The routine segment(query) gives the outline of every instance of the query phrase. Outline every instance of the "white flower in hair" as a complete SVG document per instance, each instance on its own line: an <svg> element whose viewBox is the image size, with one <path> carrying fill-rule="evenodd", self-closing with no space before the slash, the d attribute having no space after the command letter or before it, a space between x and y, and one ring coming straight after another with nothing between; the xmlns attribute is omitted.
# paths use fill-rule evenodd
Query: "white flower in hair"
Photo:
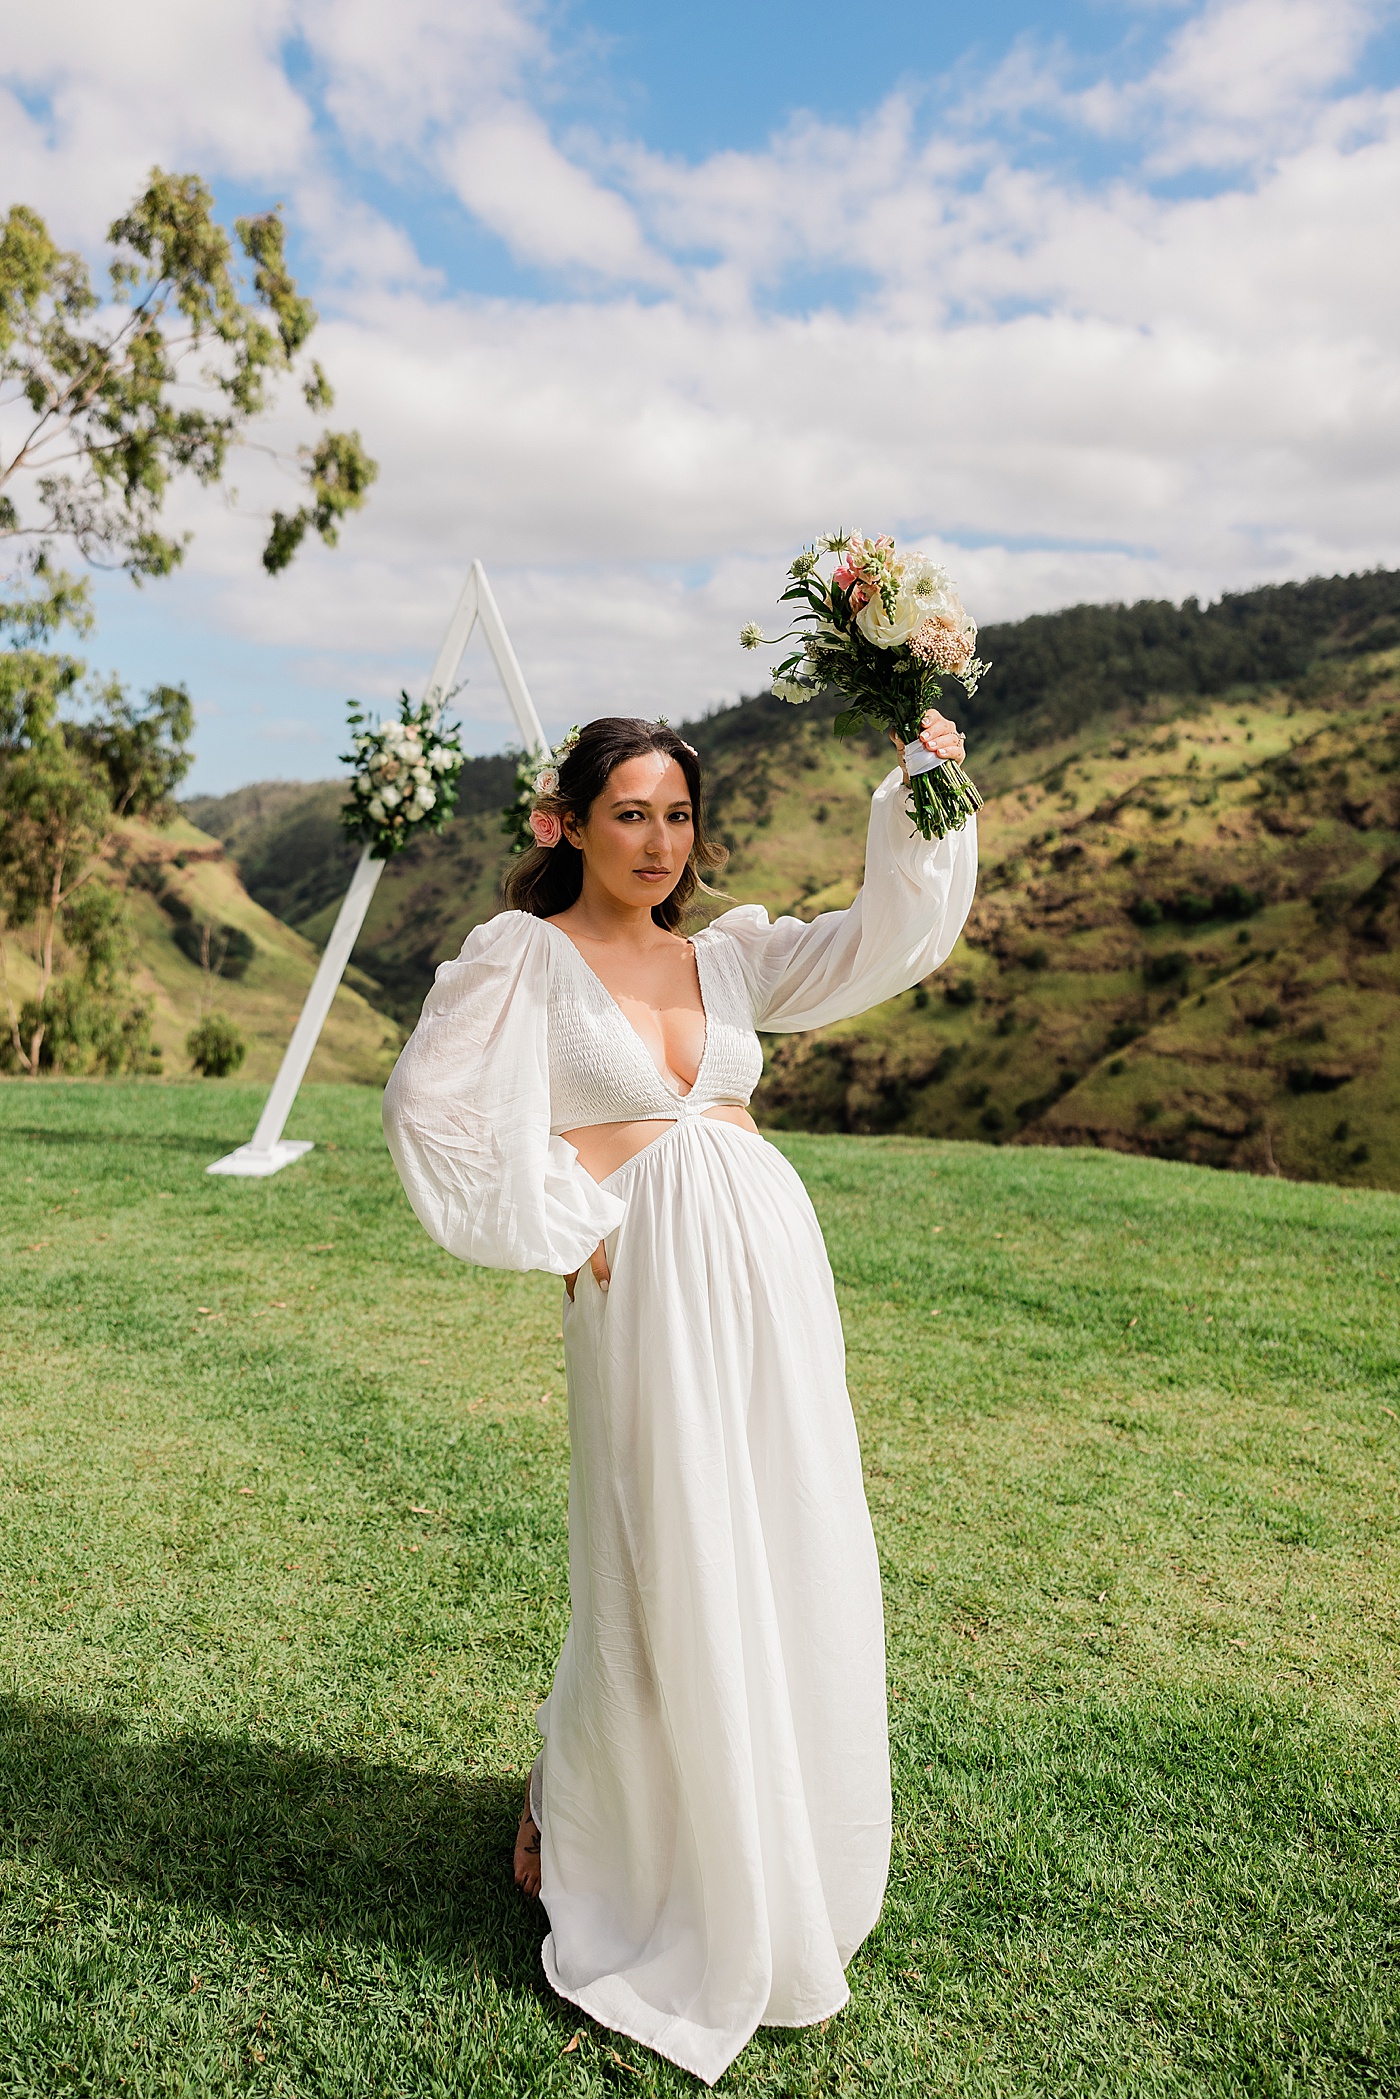
<svg viewBox="0 0 1400 2099"><path fill-rule="evenodd" d="M555 765L544 766L536 775L533 784L534 794L541 796L553 796L559 792L559 771Z"/></svg>

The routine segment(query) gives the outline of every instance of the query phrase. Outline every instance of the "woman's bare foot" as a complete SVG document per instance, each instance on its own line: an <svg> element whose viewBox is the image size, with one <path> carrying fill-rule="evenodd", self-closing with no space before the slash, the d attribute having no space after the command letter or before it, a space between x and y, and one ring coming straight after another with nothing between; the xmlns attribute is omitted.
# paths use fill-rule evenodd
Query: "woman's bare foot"
<svg viewBox="0 0 1400 2099"><path fill-rule="evenodd" d="M514 1875L516 1883L527 1895L538 1896L541 1888L540 1835L532 1815L528 1787L526 1799L516 1836L514 1854Z"/></svg>

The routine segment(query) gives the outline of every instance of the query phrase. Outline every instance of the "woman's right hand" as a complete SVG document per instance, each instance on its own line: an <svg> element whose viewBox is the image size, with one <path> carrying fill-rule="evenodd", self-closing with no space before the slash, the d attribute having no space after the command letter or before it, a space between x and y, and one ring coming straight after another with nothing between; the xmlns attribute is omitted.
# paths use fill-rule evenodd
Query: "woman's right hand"
<svg viewBox="0 0 1400 2099"><path fill-rule="evenodd" d="M604 1242L600 1241L590 1258L589 1265L600 1290L606 1294L610 1281L610 1269L605 1250ZM574 1271L564 1277L567 1292L571 1303L574 1299L576 1281L580 1271Z"/></svg>
<svg viewBox="0 0 1400 2099"><path fill-rule="evenodd" d="M966 756L966 744L955 723L936 709L930 707L923 715L917 741L939 758L962 764ZM908 747L892 729L889 736L900 756L905 785L910 784L905 754Z"/></svg>

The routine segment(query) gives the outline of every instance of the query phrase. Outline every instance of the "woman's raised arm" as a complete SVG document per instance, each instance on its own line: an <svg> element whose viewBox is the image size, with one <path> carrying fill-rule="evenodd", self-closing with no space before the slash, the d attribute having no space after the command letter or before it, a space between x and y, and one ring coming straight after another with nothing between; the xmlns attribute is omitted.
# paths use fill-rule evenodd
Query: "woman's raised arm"
<svg viewBox="0 0 1400 2099"><path fill-rule="evenodd" d="M713 929L735 941L750 990L756 1028L767 1031L800 1031L858 1014L911 987L942 964L958 940L972 903L976 881L977 843L975 818L941 840L924 841L905 810L906 785L900 771L892 771L875 792L870 813L863 887L848 910L825 912L809 923L787 916L772 922L760 906L742 906L715 920Z"/></svg>

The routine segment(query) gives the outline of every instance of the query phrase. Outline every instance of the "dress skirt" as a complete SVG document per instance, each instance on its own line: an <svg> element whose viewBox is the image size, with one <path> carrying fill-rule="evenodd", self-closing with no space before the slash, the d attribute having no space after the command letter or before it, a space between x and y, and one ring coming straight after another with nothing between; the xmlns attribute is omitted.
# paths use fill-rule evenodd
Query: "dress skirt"
<svg viewBox="0 0 1400 2099"><path fill-rule="evenodd" d="M830 1267L813 1208L793 1168L758 1134L698 1116L681 1120L602 1184L626 1202L624 1221L606 1243L613 1280L605 1293L585 1266L563 1314L572 1454L569 1509L571 1622L550 1695L537 1716L545 1744L533 1786L541 1828L542 1896L551 1927L542 1958L552 1987L591 2015L713 2084L760 2024L801 2027L829 2016L848 2000L844 1968L879 1916L888 1869L891 1813L881 1595Z"/></svg>

